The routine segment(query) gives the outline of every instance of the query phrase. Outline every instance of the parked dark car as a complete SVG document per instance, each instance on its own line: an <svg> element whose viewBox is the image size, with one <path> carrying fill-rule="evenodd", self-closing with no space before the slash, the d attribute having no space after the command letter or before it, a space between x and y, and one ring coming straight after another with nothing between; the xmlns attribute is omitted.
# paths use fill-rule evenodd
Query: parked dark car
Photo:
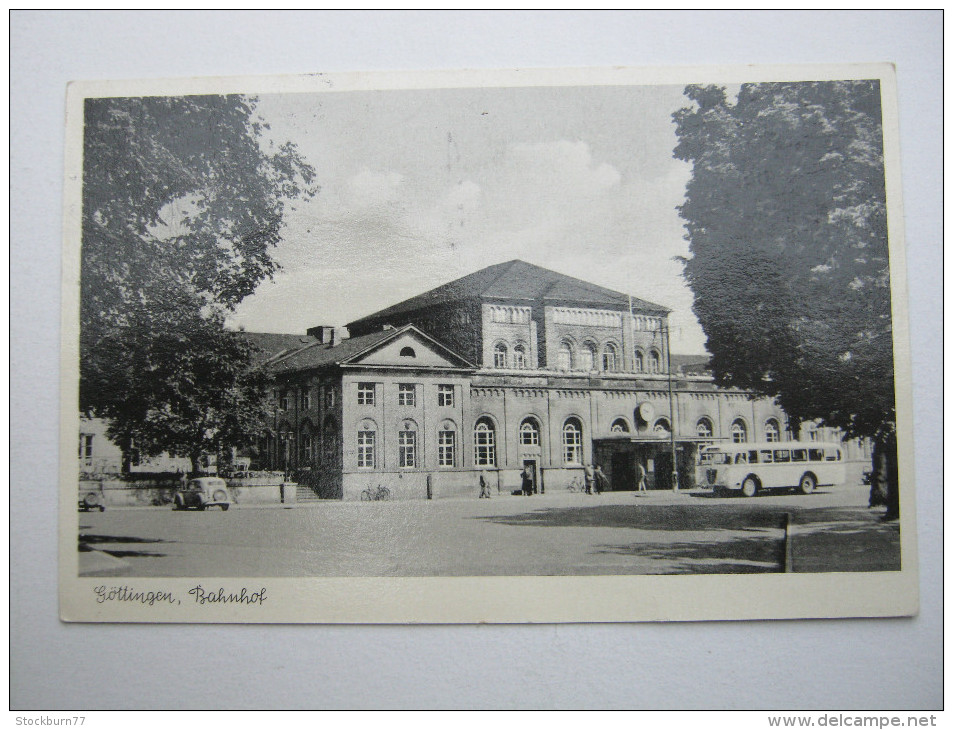
<svg viewBox="0 0 953 730"><path fill-rule="evenodd" d="M189 480L184 488L175 492L173 503L174 509L179 510L194 508L202 511L213 506L218 506L224 511L228 510L231 503L231 499L226 483L223 478L213 477L201 477Z"/></svg>
<svg viewBox="0 0 953 730"><path fill-rule="evenodd" d="M105 501L103 492L101 486L95 488L83 487L81 485L78 500L78 506L81 511L88 511L97 509L102 513L105 509Z"/></svg>

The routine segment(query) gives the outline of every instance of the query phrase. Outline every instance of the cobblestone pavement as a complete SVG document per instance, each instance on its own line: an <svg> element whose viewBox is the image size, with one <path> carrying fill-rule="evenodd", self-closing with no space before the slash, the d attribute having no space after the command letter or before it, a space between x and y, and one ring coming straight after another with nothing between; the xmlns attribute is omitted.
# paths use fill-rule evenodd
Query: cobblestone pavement
<svg viewBox="0 0 953 730"><path fill-rule="evenodd" d="M822 489L811 496L773 493L751 498L716 498L704 491L601 494L560 493L523 497L501 495L489 500L472 499L392 502L321 502L289 508L235 507L227 512L175 512L168 508L119 509L80 514L80 575L253 577L316 576L592 575L775 572L787 570L808 572L896 570L901 566L898 524L880 522L880 510L868 510L865 486Z"/></svg>

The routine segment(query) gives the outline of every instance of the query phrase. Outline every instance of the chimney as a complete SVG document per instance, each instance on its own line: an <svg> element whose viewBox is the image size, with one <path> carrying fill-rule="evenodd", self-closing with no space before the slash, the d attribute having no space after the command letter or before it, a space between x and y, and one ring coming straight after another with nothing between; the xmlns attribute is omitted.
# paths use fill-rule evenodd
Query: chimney
<svg viewBox="0 0 953 730"><path fill-rule="evenodd" d="M316 338L319 343L323 344L327 344L333 340L334 326L319 325L306 330L307 335Z"/></svg>

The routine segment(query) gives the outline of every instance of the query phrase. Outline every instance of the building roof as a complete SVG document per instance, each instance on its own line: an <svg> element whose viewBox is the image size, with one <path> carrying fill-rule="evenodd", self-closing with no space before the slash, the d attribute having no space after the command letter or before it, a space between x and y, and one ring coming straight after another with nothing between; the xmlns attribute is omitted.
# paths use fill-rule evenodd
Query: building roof
<svg viewBox="0 0 953 730"><path fill-rule="evenodd" d="M350 326L372 321L385 320L389 317L424 309L439 304L470 298L533 301L544 300L582 306L609 307L622 310L631 303L633 311L663 315L671 311L665 307L516 259L511 261L490 266L352 322Z"/></svg>
<svg viewBox="0 0 953 730"><path fill-rule="evenodd" d="M680 372L686 374L702 374L708 371L711 358L707 355L682 355L673 353L670 355L672 368L676 372Z"/></svg>
<svg viewBox="0 0 953 730"><path fill-rule="evenodd" d="M257 347L259 351L256 355L255 360L256 364L262 364L307 346L315 342L315 338L306 335L251 332L241 331L240 334L249 342Z"/></svg>
<svg viewBox="0 0 953 730"><path fill-rule="evenodd" d="M311 344L276 358L269 364L272 372L281 373L315 369L332 365L346 364L378 346L409 332L413 333L458 363L459 367L471 368L475 367L411 324L403 327L387 329L343 340L334 345L319 342L309 337Z"/></svg>

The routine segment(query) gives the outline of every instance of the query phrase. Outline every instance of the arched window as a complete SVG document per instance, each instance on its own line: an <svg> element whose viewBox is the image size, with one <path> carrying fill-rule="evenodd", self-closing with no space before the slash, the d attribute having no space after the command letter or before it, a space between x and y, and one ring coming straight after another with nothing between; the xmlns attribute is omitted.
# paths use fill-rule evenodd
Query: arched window
<svg viewBox="0 0 953 730"><path fill-rule="evenodd" d="M644 356L641 350L636 349L634 353L634 368L635 372L643 372L645 367L644 360Z"/></svg>
<svg viewBox="0 0 953 730"><path fill-rule="evenodd" d="M625 419L621 418L616 418L612 423L610 428L610 432L615 433L627 433L630 431L629 426Z"/></svg>
<svg viewBox="0 0 953 730"><path fill-rule="evenodd" d="M602 370L611 372L616 370L617 356L616 346L611 343L607 343L604 347L602 355Z"/></svg>
<svg viewBox="0 0 953 730"><path fill-rule="evenodd" d="M443 467L452 467L456 466L456 426L452 421L446 420L441 423L438 433L438 466Z"/></svg>
<svg viewBox="0 0 953 730"><path fill-rule="evenodd" d="M418 464L417 424L414 421L407 419L400 422L398 433L398 466L402 468L416 468Z"/></svg>
<svg viewBox="0 0 953 730"><path fill-rule="evenodd" d="M739 418L734 421L731 425L730 432L733 443L746 443L748 440L747 427L744 421Z"/></svg>
<svg viewBox="0 0 953 730"><path fill-rule="evenodd" d="M368 419L366 419L359 424L357 435L357 464L358 468L374 468L376 465L376 424Z"/></svg>
<svg viewBox="0 0 953 730"><path fill-rule="evenodd" d="M507 361L508 349L505 343L497 343L494 347L494 368L507 368Z"/></svg>
<svg viewBox="0 0 953 730"><path fill-rule="evenodd" d="M495 428L491 420L485 417L479 419L476 423L474 429L474 462L476 466L495 466L496 462L495 435Z"/></svg>
<svg viewBox="0 0 953 730"><path fill-rule="evenodd" d="M564 340L560 343L557 355L557 368L560 370L571 370L573 367L573 352L572 345L567 341Z"/></svg>
<svg viewBox="0 0 953 730"><path fill-rule="evenodd" d="M337 457L339 442L339 438L336 421L328 415L323 422L323 443L324 459L326 463L333 463Z"/></svg>
<svg viewBox="0 0 953 730"><path fill-rule="evenodd" d="M655 350L650 350L648 358L648 373L657 373L661 372L661 358L659 352Z"/></svg>
<svg viewBox="0 0 953 730"><path fill-rule="evenodd" d="M671 426L669 420L666 418L660 418L655 421L653 428L653 432L656 434L663 434L668 435L671 431Z"/></svg>
<svg viewBox="0 0 953 730"><path fill-rule="evenodd" d="M314 460L314 441L312 433L312 428L310 422L306 421L301 428L299 439L300 448L299 449L299 465L304 466L310 466Z"/></svg>
<svg viewBox="0 0 953 730"><path fill-rule="evenodd" d="M765 441L770 442L780 442L780 424L776 419L770 418L765 423Z"/></svg>
<svg viewBox="0 0 953 730"><path fill-rule="evenodd" d="M519 440L521 445L526 446L539 446L540 442L540 435L539 427L535 419L527 418L521 424L519 430Z"/></svg>
<svg viewBox="0 0 953 730"><path fill-rule="evenodd" d="M523 343L519 343L514 346L513 359L513 366L517 369L523 369L527 368L527 351L526 347Z"/></svg>
<svg viewBox="0 0 953 730"><path fill-rule="evenodd" d="M568 465L576 465L582 463L582 430L580 422L575 418L568 418L564 424L563 431L564 463Z"/></svg>
<svg viewBox="0 0 953 730"><path fill-rule="evenodd" d="M406 346L401 349L399 355L402 357L415 358L416 356L415 350L411 346Z"/></svg>
<svg viewBox="0 0 953 730"><path fill-rule="evenodd" d="M703 417L696 423L696 435L700 438L713 438L713 425L711 420L707 417Z"/></svg>
<svg viewBox="0 0 953 730"><path fill-rule="evenodd" d="M580 351L580 356L579 369L583 371L592 371L595 367L595 345L589 342L584 343Z"/></svg>

